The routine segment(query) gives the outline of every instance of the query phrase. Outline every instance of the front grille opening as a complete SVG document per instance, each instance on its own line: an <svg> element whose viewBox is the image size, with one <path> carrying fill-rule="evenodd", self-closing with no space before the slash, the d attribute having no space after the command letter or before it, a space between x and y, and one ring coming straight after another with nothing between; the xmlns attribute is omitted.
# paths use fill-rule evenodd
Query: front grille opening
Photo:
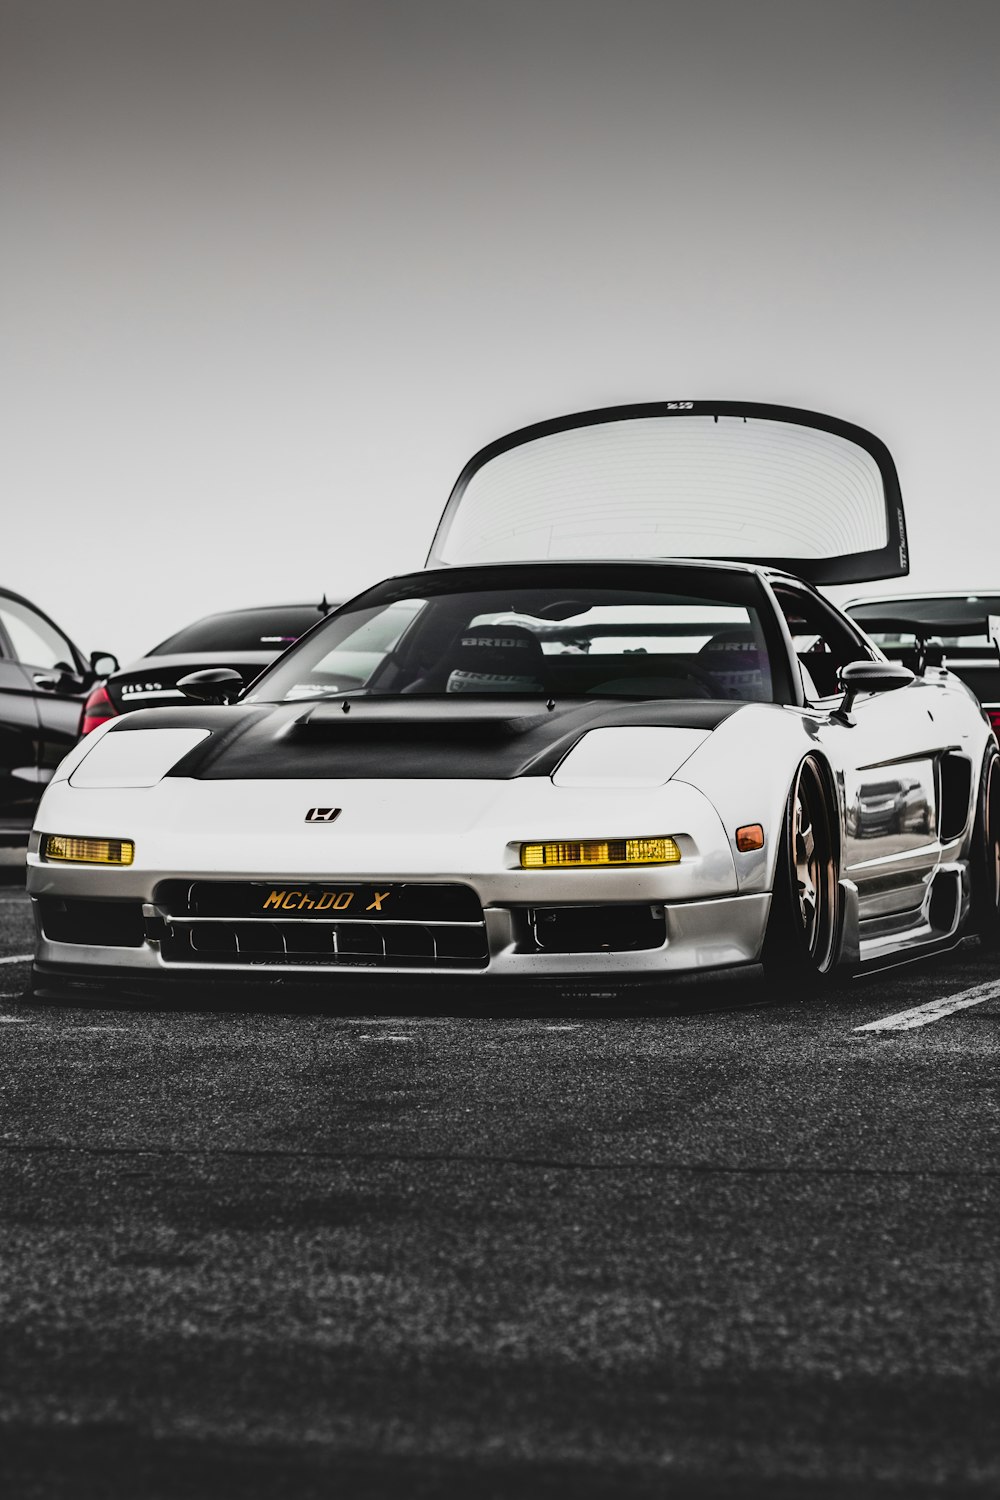
<svg viewBox="0 0 1000 1500"><path fill-rule="evenodd" d="M276 933L265 928L261 930L260 951L282 951L282 938L284 941L284 951L291 955L320 955L333 956L333 936L331 928L325 924L321 925L299 924L283 924Z"/></svg>
<svg viewBox="0 0 1000 1500"><path fill-rule="evenodd" d="M344 925L337 933L337 949L339 954L345 957L368 957L384 955L381 941L372 929L372 925L360 924L356 926Z"/></svg>
<svg viewBox="0 0 1000 1500"><path fill-rule="evenodd" d="M363 909L374 889L354 882L355 898L336 907L314 884L277 886L273 889L288 890L287 906L269 897L273 887L261 883L167 881L157 888L156 901L162 924L161 955L165 963L312 967L343 966L474 969L488 966L489 952L483 911L473 889L461 886L382 884L378 889L398 920L348 917L350 907Z"/></svg>
<svg viewBox="0 0 1000 1500"><path fill-rule="evenodd" d="M324 966L350 963L394 967L432 967L483 968L489 960L485 924L468 927L379 923L244 923L222 919L198 922L166 918L160 951L165 962L253 963Z"/></svg>
<svg viewBox="0 0 1000 1500"><path fill-rule="evenodd" d="M488 953L485 927L479 928L455 928L441 929L438 934L438 959L468 960L485 963Z"/></svg>
<svg viewBox="0 0 1000 1500"><path fill-rule="evenodd" d="M434 936L430 930L423 927L415 926L411 928L407 927L387 928L382 934L385 944L386 956L404 958L420 958L433 962L436 953Z"/></svg>
<svg viewBox="0 0 1000 1500"><path fill-rule="evenodd" d="M42 932L51 941L98 947L140 947L144 940L144 923L141 903L135 901L42 897L39 901Z"/></svg>
<svg viewBox="0 0 1000 1500"><path fill-rule="evenodd" d="M282 939L283 934L264 923L234 923L234 932L238 951L242 953L271 954L280 954L285 951Z"/></svg>
<svg viewBox="0 0 1000 1500"><path fill-rule="evenodd" d="M235 927L220 926L216 927L200 927L191 929L189 936L192 950L196 953L215 954L219 953L236 955L239 951Z"/></svg>
<svg viewBox="0 0 1000 1500"><path fill-rule="evenodd" d="M647 905L605 905L544 908L535 908L529 914L533 936L538 950L548 952L573 953L639 951L661 947L667 938L663 906Z"/></svg>

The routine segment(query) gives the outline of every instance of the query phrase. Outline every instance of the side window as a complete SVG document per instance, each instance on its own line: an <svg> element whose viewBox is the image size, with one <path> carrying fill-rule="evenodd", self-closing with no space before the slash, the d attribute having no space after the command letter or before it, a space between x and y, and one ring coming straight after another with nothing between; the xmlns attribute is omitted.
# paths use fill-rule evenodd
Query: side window
<svg viewBox="0 0 1000 1500"><path fill-rule="evenodd" d="M75 671L75 657L70 643L40 615L20 602L8 599L0 599L0 623L11 644L15 657L26 666L48 671L62 664Z"/></svg>
<svg viewBox="0 0 1000 1500"><path fill-rule="evenodd" d="M820 599L788 589L777 589L776 594L792 639L794 650L799 662L805 695L808 700L836 695L840 690L838 680L839 670L850 662L860 659L866 654L849 629Z"/></svg>

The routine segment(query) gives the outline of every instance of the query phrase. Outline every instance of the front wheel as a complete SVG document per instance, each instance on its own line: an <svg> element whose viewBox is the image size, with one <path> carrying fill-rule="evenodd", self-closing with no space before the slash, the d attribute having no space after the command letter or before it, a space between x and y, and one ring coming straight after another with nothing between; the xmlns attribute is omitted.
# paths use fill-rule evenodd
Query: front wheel
<svg viewBox="0 0 1000 1500"><path fill-rule="evenodd" d="M992 948L1000 946L1000 752L991 742L983 762L971 850L972 899L969 931L979 936L981 943Z"/></svg>
<svg viewBox="0 0 1000 1500"><path fill-rule="evenodd" d="M800 765L786 805L769 919L761 959L767 981L794 982L807 991L829 983L836 969L839 892L834 824L827 782L819 763L809 756Z"/></svg>

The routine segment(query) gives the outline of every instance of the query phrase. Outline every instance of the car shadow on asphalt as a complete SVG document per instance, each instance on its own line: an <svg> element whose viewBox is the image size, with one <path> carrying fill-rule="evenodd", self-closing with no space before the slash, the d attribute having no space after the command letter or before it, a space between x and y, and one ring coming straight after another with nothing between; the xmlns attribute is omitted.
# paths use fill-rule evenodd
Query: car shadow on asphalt
<svg viewBox="0 0 1000 1500"><path fill-rule="evenodd" d="M792 1003L796 997L767 986L757 966L707 975L681 976L657 983L618 985L606 981L550 980L533 984L471 983L464 979L445 985L393 976L353 983L338 976L334 985L283 978L256 984L231 979L205 987L172 983L154 990L128 989L102 983L64 983L37 977L19 1003L27 1009L202 1015L328 1015L331 1019L412 1017L483 1020L651 1017L767 1009Z"/></svg>

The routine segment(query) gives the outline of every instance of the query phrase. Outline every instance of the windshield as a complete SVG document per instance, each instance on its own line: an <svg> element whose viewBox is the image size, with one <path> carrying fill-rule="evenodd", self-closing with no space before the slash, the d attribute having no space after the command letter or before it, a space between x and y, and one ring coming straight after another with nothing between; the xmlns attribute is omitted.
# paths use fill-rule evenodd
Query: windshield
<svg viewBox="0 0 1000 1500"><path fill-rule="evenodd" d="M628 569L563 567L476 570L474 588L458 570L425 574L371 591L343 610L259 679L246 701L293 701L362 693L368 695L521 695L549 697L710 698L774 701L772 655L759 608L763 597L753 575L715 573L709 569L661 569L665 587L648 587L651 569L633 570L634 586L609 585L609 575Z"/></svg>
<svg viewBox="0 0 1000 1500"><path fill-rule="evenodd" d="M229 612L204 618L172 635L148 652L149 656L208 651L283 651L323 617L324 611L319 605L270 607Z"/></svg>

